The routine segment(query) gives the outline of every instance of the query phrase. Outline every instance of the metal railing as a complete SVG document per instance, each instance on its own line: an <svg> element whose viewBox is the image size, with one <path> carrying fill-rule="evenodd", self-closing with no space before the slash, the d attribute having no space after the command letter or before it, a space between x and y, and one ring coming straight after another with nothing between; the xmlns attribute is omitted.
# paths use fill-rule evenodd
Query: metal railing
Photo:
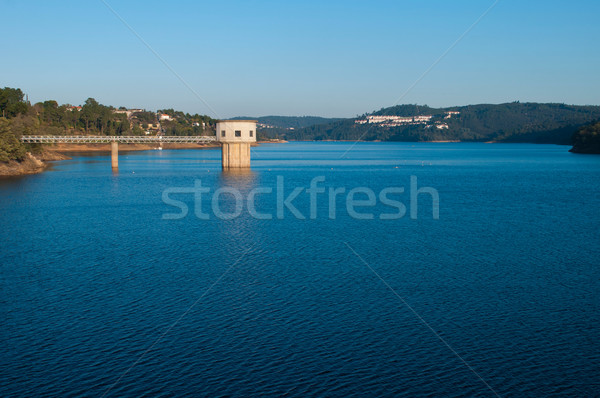
<svg viewBox="0 0 600 398"><path fill-rule="evenodd" d="M21 141L25 143L72 143L76 144L95 143L108 143L112 142L125 143L203 143L216 142L216 136L22 136Z"/></svg>

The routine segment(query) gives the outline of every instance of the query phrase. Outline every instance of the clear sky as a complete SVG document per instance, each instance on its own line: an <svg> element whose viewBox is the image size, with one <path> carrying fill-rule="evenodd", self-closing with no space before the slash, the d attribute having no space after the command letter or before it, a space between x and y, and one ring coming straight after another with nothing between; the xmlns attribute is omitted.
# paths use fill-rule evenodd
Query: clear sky
<svg viewBox="0 0 600 398"><path fill-rule="evenodd" d="M153 109L170 108L217 117L280 115L313 115L331 117L350 117L401 102L443 106L517 101L557 102L600 105L600 1L502 0L404 97L400 96L493 4L494 0L297 1L105 1L136 31L209 106L204 105L101 1L36 1L0 0L2 44L0 48L0 86L19 87L29 95L31 103L52 98L61 103L82 104L89 96L106 105Z"/></svg>

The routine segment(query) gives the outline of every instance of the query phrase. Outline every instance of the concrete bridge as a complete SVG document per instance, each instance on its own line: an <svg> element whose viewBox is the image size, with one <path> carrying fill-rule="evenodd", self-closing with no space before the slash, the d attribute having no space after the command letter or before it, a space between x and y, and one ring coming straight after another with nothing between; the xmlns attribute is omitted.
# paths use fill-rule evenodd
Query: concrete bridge
<svg viewBox="0 0 600 398"><path fill-rule="evenodd" d="M30 136L22 136L20 140L24 143L55 144L55 143L86 144L111 143L111 164L113 169L118 169L118 143L156 143L160 144L167 143L201 143L220 142L222 149L222 165L223 169L236 168L250 168L250 146L252 142L256 142L256 120L224 120L218 122L216 128L217 136L163 136L159 135L153 136Z"/></svg>

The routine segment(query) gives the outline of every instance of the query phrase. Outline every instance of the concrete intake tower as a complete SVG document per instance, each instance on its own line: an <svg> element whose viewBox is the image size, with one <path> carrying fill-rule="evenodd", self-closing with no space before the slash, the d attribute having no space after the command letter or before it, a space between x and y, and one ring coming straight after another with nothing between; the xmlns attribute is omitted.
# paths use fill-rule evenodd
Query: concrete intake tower
<svg viewBox="0 0 600 398"><path fill-rule="evenodd" d="M252 143L256 142L256 120L219 120L216 125L216 140L222 144L222 169L241 168L250 168L250 163L251 159L250 148Z"/></svg>

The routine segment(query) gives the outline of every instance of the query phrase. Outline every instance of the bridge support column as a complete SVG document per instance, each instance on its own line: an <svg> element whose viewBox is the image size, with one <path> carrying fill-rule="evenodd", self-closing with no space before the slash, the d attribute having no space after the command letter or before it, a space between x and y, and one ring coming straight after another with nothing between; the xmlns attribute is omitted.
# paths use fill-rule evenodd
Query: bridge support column
<svg viewBox="0 0 600 398"><path fill-rule="evenodd" d="M111 144L111 162L112 168L113 170L118 169L118 142L116 141L112 141Z"/></svg>

